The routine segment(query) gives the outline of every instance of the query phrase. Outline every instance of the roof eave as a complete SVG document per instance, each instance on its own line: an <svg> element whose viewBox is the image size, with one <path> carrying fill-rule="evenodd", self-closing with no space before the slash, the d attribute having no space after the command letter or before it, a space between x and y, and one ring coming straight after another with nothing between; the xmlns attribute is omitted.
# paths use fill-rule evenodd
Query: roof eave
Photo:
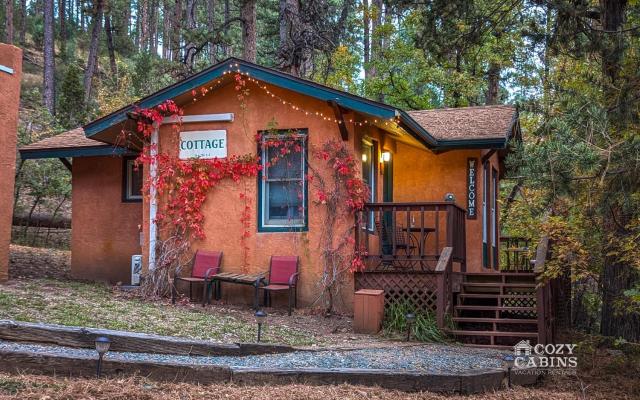
<svg viewBox="0 0 640 400"><path fill-rule="evenodd" d="M224 75L225 70L240 71L267 83L287 89L325 101L336 101L340 106L383 119L389 119L394 117L399 113L396 108L333 89L322 85L287 74L234 58L230 58L222 62L200 72L173 85L167 87L130 105L89 123L83 127L87 137L91 137L116 124L127 120L127 113L137 108L148 108L156 106L167 100L171 99L188 92Z"/></svg>
<svg viewBox="0 0 640 400"><path fill-rule="evenodd" d="M494 138L483 138L461 139L438 140L438 150L468 149L503 149L507 147L508 137L498 137Z"/></svg>
<svg viewBox="0 0 640 400"><path fill-rule="evenodd" d="M94 146L90 147L79 147L57 148L29 149L19 149L20 156L22 160L33 159L81 157L102 156L120 156L137 154L126 148L113 146Z"/></svg>

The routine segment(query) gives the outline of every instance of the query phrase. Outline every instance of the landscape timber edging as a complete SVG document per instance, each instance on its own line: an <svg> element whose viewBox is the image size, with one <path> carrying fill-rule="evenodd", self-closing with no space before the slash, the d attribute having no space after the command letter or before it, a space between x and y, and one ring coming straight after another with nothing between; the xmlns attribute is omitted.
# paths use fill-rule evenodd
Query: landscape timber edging
<svg viewBox="0 0 640 400"><path fill-rule="evenodd" d="M48 324L21 322L6 320L0 320L0 339L10 341L26 343L51 344L68 347L79 348L95 348L95 337L102 336L108 337L111 341L110 350L120 352L152 353L161 354L202 356L237 356L282 353L286 353L300 350L291 346L285 345L253 343L239 343L231 344L219 343L210 341L113 330L76 327Z"/></svg>
<svg viewBox="0 0 640 400"><path fill-rule="evenodd" d="M306 368L298 369L266 369L233 367L212 365L191 365L168 362L154 362L126 360L112 360L107 356L102 363L102 372L104 377L125 376L142 376L155 381L184 382L201 384L230 383L242 385L281 385L294 383L317 385L347 384L379 387L410 392L424 391L471 394L500 389L505 387L507 376L505 370L495 369L486 369L449 375L430 374L417 371ZM75 377L95 377L97 357L77 356L39 352L0 349L0 372L11 373L32 373L36 374ZM512 383L519 385L527 385L536 383L539 377L535 374L512 374Z"/></svg>

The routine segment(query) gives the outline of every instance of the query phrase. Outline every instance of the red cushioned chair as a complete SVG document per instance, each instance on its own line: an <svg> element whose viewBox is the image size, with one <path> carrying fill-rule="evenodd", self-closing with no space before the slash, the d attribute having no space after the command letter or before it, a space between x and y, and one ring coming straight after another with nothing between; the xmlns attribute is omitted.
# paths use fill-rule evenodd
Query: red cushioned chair
<svg viewBox="0 0 640 400"><path fill-rule="evenodd" d="M189 283L189 298L192 299L192 289L193 283L203 283L203 293L202 306L204 306L209 297L210 279L211 277L219 272L222 258L222 252L197 250L193 260L191 275L190 277L183 277L175 276L172 289L172 303L175 304L177 293L177 281L184 281Z"/></svg>
<svg viewBox="0 0 640 400"><path fill-rule="evenodd" d="M270 306L271 302L271 293L278 291L288 291L288 315L290 316L292 312L292 302L294 307L297 307L297 279L299 274L298 269L299 264L297 256L271 256L268 281L266 286L261 287L264 291L264 302L265 306Z"/></svg>

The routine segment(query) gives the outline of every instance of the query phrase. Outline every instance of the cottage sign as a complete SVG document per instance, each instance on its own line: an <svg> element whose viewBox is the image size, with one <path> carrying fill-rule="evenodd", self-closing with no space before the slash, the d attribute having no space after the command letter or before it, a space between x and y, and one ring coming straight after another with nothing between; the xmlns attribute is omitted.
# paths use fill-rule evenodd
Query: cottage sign
<svg viewBox="0 0 640 400"><path fill-rule="evenodd" d="M227 158L227 134L226 130L210 130L208 131L189 131L180 133L179 156L180 159L198 158L206 159L217 158Z"/></svg>

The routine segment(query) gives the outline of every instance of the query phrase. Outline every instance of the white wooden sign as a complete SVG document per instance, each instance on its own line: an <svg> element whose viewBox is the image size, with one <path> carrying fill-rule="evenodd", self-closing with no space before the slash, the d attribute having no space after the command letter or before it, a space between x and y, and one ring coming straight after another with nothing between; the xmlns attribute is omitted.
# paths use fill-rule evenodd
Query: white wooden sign
<svg viewBox="0 0 640 400"><path fill-rule="evenodd" d="M215 158L227 158L227 134L226 130L210 130L206 131L189 131L180 133L179 159L198 158L208 159Z"/></svg>

